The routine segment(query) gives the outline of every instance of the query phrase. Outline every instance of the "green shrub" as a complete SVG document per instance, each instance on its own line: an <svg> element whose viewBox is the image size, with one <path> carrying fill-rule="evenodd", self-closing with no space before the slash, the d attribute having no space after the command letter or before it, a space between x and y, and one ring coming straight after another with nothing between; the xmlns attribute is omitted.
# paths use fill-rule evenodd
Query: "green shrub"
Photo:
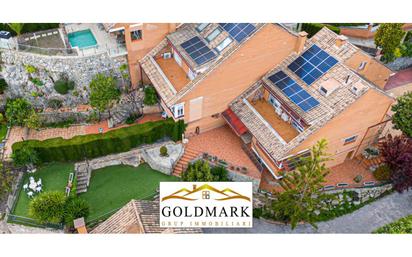
<svg viewBox="0 0 412 257"><path fill-rule="evenodd" d="M182 180L185 181L229 181L228 174L227 170L223 167L222 166L218 166L210 167L208 161L199 160L195 162L190 164L189 164L187 169L182 174Z"/></svg>
<svg viewBox="0 0 412 257"><path fill-rule="evenodd" d="M37 68L31 65L26 65L24 66L27 73L31 74L37 72Z"/></svg>
<svg viewBox="0 0 412 257"><path fill-rule="evenodd" d="M334 26L328 24L314 23L303 23L302 26L302 30L308 33L308 36L309 38L313 36L325 26L337 34L340 34L340 29Z"/></svg>
<svg viewBox="0 0 412 257"><path fill-rule="evenodd" d="M152 86L147 86L144 91L145 94L144 99L144 104L147 105L154 105L158 102L157 98L157 94L155 88Z"/></svg>
<svg viewBox="0 0 412 257"><path fill-rule="evenodd" d="M160 156L164 157L167 156L168 156L168 150L166 146L161 146L160 149Z"/></svg>
<svg viewBox="0 0 412 257"><path fill-rule="evenodd" d="M16 166L24 166L30 164L36 164L40 161L39 160L38 154L34 149L27 145L25 145L15 151L13 151L12 156L13 161Z"/></svg>
<svg viewBox="0 0 412 257"><path fill-rule="evenodd" d="M211 172L214 177L214 181L230 181L229 176L228 178L228 173L227 169L221 166L216 166L211 168Z"/></svg>
<svg viewBox="0 0 412 257"><path fill-rule="evenodd" d="M8 86L7 82L2 78L0 78L0 95L1 93L2 95Z"/></svg>
<svg viewBox="0 0 412 257"><path fill-rule="evenodd" d="M75 119L72 117L70 117L65 120L59 122L47 123L42 124L42 127L53 128L66 128L71 126L71 125L75 123Z"/></svg>
<svg viewBox="0 0 412 257"><path fill-rule="evenodd" d="M412 215L405 217L398 220L394 222L377 229L374 233L385 234L411 234L412 232Z"/></svg>
<svg viewBox="0 0 412 257"><path fill-rule="evenodd" d="M78 218L84 217L85 219L88 217L90 210L88 202L82 198L74 197L70 197L66 200L65 207L64 218L64 222L69 225L72 225L74 220Z"/></svg>
<svg viewBox="0 0 412 257"><path fill-rule="evenodd" d="M389 166L385 164L384 164L380 166L373 172L374 177L379 181L388 181L390 179L391 171Z"/></svg>
<svg viewBox="0 0 412 257"><path fill-rule="evenodd" d="M69 91L74 89L74 82L65 78L61 79L60 79L55 82L54 88L59 94L64 95L68 93Z"/></svg>
<svg viewBox="0 0 412 257"><path fill-rule="evenodd" d="M49 107L56 110L62 107L62 100L58 99L52 99L48 100L48 107Z"/></svg>
<svg viewBox="0 0 412 257"><path fill-rule="evenodd" d="M358 175L356 176L355 176L353 180L355 181L353 182L360 183L362 181L363 177L362 175Z"/></svg>
<svg viewBox="0 0 412 257"><path fill-rule="evenodd" d="M175 141L181 140L181 136L185 129L185 125L183 121L174 122L172 119L162 120L163 121L150 122L135 125L110 131L102 134L93 134L76 136L70 139L56 138L48 139L43 141L35 140L28 140L15 143L12 146L13 152L17 152L23 147L28 146L35 150L38 154L40 160L44 162L59 161L78 161L86 158L90 159L114 153L124 152L143 144L150 144L155 142L160 139L167 137Z"/></svg>
<svg viewBox="0 0 412 257"><path fill-rule="evenodd" d="M132 114L126 119L125 123L127 124L131 124L135 123L135 121L141 116L136 114Z"/></svg>
<svg viewBox="0 0 412 257"><path fill-rule="evenodd" d="M59 23L24 23L23 29L22 29L21 33L37 32L38 31L47 30L52 29L59 28ZM9 26L7 23L0 23L0 31L3 30L9 31L14 37L16 34Z"/></svg>
<svg viewBox="0 0 412 257"><path fill-rule="evenodd" d="M55 191L51 191L42 193L37 196L30 202L29 207L29 215L33 218L37 220L42 223L60 223L62 220L64 215L66 198L63 192Z"/></svg>
<svg viewBox="0 0 412 257"><path fill-rule="evenodd" d="M44 85L44 84L40 79L36 78L30 78L30 81L37 86L39 86L39 87Z"/></svg>

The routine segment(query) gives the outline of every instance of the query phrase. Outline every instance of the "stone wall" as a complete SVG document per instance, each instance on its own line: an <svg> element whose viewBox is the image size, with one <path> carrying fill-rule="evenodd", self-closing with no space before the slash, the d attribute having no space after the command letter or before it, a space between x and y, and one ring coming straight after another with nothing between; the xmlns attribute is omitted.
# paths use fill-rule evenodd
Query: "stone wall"
<svg viewBox="0 0 412 257"><path fill-rule="evenodd" d="M81 57L77 56L47 56L24 52L20 52L12 50L2 50L1 55L3 66L1 74L7 82L9 87L6 93L8 98L24 97L39 108L46 108L49 99L58 99L63 101L64 106L72 106L88 103L89 95L89 85L93 77L99 73L111 74L119 79L119 86L123 86L121 77L120 65L128 63L125 57L112 58L106 53L97 54L92 56ZM61 95L55 91L53 83L64 76L66 76L71 80L75 82L75 88L66 95ZM36 68L36 72L29 74L26 69L27 64ZM41 86L36 86L30 79L39 79L44 84Z"/></svg>
<svg viewBox="0 0 412 257"><path fill-rule="evenodd" d="M253 192L257 192L259 188L260 182L260 180L254 178L238 173L231 170L228 170L228 176L232 181L239 182L252 182L253 186Z"/></svg>
<svg viewBox="0 0 412 257"><path fill-rule="evenodd" d="M359 204L368 201L368 200L376 198L389 191L393 189L392 184L386 184L384 185L371 187L357 188L342 189L326 191L327 193L332 194L338 194L338 196L342 195L344 191L349 192L353 192L355 196L355 198L350 200L356 204Z"/></svg>

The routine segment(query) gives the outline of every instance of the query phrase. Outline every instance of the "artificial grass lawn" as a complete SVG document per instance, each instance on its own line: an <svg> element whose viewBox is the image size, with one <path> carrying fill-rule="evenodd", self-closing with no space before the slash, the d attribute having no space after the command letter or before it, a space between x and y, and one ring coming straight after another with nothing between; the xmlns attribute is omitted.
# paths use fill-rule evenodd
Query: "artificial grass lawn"
<svg viewBox="0 0 412 257"><path fill-rule="evenodd" d="M65 192L65 188L67 184L70 172L74 172L74 165L71 163L51 163L46 165L38 167L36 172L29 174L27 172L24 176L24 182L21 184L23 185L29 181L29 177L32 176L34 177L36 181L40 178L42 179L42 184L43 192L50 191L58 191ZM18 200L13 214L18 216L29 217L28 212L28 208L30 200L23 188L21 188Z"/></svg>
<svg viewBox="0 0 412 257"><path fill-rule="evenodd" d="M175 181L180 180L176 177L167 175L152 169L147 164L143 164L136 168L135 167L122 165L106 167L98 170L93 170L88 191L79 195L82 199L83 198L89 202L90 208L90 214L87 220L92 220L113 210L121 207L133 199L145 199L149 198L155 194L156 190L159 186L161 181Z"/></svg>
<svg viewBox="0 0 412 257"><path fill-rule="evenodd" d="M0 141L1 141L5 138L7 131L7 125L5 124L0 124Z"/></svg>

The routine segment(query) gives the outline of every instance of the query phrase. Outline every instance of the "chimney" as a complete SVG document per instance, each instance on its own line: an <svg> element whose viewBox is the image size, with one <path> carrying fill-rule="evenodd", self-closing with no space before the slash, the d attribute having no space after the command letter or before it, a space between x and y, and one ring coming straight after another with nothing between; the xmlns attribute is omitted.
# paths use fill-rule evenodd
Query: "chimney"
<svg viewBox="0 0 412 257"><path fill-rule="evenodd" d="M169 33L175 32L176 30L177 24L175 23L169 23Z"/></svg>
<svg viewBox="0 0 412 257"><path fill-rule="evenodd" d="M373 23L369 23L367 27L368 32L369 31L372 31L373 25Z"/></svg>
<svg viewBox="0 0 412 257"><path fill-rule="evenodd" d="M336 46L339 47L340 47L345 44L348 38L346 36L342 35L338 35L336 39Z"/></svg>
<svg viewBox="0 0 412 257"><path fill-rule="evenodd" d="M295 48L295 51L299 54L301 53L304 47L305 43L306 42L308 33L304 31L302 31L298 33L298 37Z"/></svg>
<svg viewBox="0 0 412 257"><path fill-rule="evenodd" d="M85 221L83 217L76 219L72 222L74 222L74 226L77 230L79 234L86 234L88 233L86 228Z"/></svg>

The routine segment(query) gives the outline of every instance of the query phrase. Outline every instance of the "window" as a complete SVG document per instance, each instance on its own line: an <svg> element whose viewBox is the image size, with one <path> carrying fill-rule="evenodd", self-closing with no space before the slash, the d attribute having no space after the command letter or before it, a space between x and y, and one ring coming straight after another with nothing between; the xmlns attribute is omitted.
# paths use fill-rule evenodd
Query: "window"
<svg viewBox="0 0 412 257"><path fill-rule="evenodd" d="M198 25L196 29L200 32L204 30L209 24L210 23L202 23Z"/></svg>
<svg viewBox="0 0 412 257"><path fill-rule="evenodd" d="M361 62L358 68L358 70L362 70L366 67L367 63L368 62L365 61Z"/></svg>
<svg viewBox="0 0 412 257"><path fill-rule="evenodd" d="M182 60L180 56L177 52L174 52L173 56L177 64L181 67L182 67Z"/></svg>
<svg viewBox="0 0 412 257"><path fill-rule="evenodd" d="M326 89L322 86L321 85L320 90L321 94L326 95L327 95L328 92L327 89Z"/></svg>
<svg viewBox="0 0 412 257"><path fill-rule="evenodd" d="M181 104L176 104L176 105L172 107L172 111L174 115L175 118L179 118L183 116L184 116L184 103L179 103Z"/></svg>
<svg viewBox="0 0 412 257"><path fill-rule="evenodd" d="M208 42L210 42L216 38L222 31L220 28L217 28L209 34L206 39L207 39Z"/></svg>
<svg viewBox="0 0 412 257"><path fill-rule="evenodd" d="M132 41L139 40L143 39L142 38L142 30L134 30L136 31L132 31L130 32Z"/></svg>
<svg viewBox="0 0 412 257"><path fill-rule="evenodd" d="M345 145L355 142L357 138L357 135L349 137L345 139L344 140L344 145Z"/></svg>
<svg viewBox="0 0 412 257"><path fill-rule="evenodd" d="M216 50L220 52L226 48L232 41L232 39L228 37L222 41L216 48Z"/></svg>

